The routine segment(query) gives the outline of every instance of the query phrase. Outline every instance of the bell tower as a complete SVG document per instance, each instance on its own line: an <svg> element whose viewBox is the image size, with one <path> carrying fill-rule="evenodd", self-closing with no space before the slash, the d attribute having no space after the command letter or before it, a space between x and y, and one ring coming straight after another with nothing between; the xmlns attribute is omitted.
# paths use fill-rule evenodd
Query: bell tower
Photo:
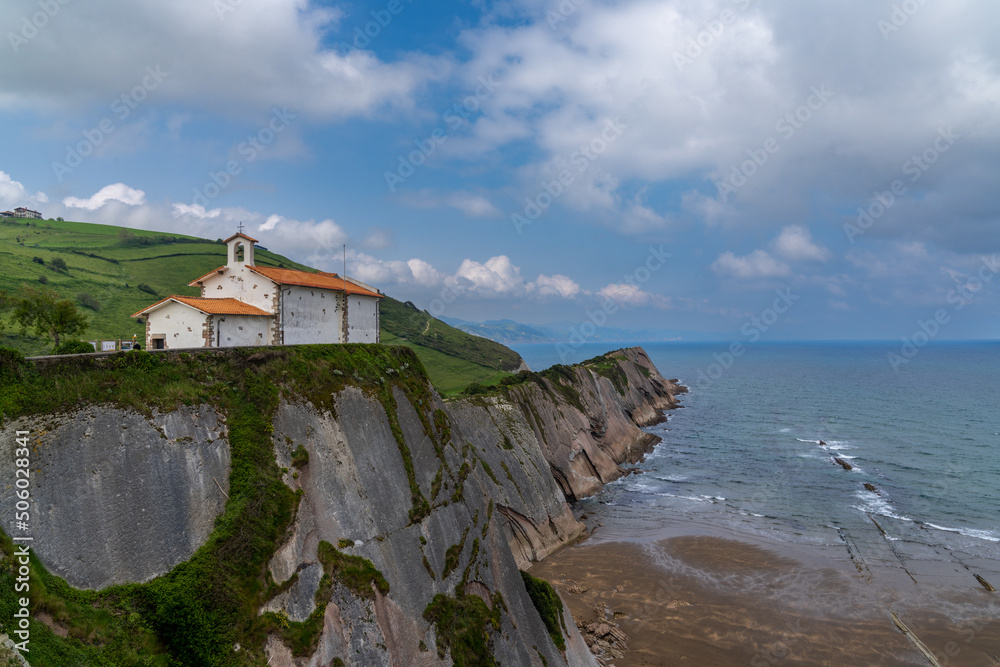
<svg viewBox="0 0 1000 667"><path fill-rule="evenodd" d="M258 241L240 232L224 241L228 247L228 257L227 266L234 268L241 266L254 266L254 244Z"/></svg>

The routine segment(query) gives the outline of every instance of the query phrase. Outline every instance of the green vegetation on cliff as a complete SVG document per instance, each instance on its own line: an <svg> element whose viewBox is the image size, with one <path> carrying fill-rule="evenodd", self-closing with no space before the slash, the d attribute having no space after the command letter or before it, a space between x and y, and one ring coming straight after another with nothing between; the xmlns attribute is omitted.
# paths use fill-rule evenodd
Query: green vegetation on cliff
<svg viewBox="0 0 1000 667"><path fill-rule="evenodd" d="M565 629L565 623L563 613L563 604L555 590L548 582L534 577L525 571L520 572L531 600L542 619L548 632L554 643L561 651L565 651L565 641L563 633Z"/></svg>
<svg viewBox="0 0 1000 667"><path fill-rule="evenodd" d="M226 248L219 241L90 223L32 220L0 219L0 289L15 295L24 284L39 287L42 283L61 297L75 302L91 324L82 337L86 339L131 339L133 334L144 338L145 328L128 317L168 294L197 296L200 290L187 286L190 281L226 263ZM382 343L411 346L423 362L432 382L444 394L455 394L472 382L491 383L519 367L521 360L518 354L498 343L460 331L411 306L387 297L382 301L381 324ZM19 334L19 327L8 325L5 332L0 325L0 344L14 347L26 354L49 354L52 345L43 338ZM308 267L257 246L255 261L258 265L313 271Z"/></svg>
<svg viewBox="0 0 1000 667"><path fill-rule="evenodd" d="M195 354L122 353L106 357L70 357L43 364L27 363L17 351L0 348L0 429L21 416L55 414L94 403L120 405L148 413L153 407L168 410L179 404L213 404L226 416L231 452L229 500L208 541L188 560L148 583L114 586L101 591L78 590L45 569L35 557L31 563L31 664L61 666L70 665L247 666L260 664L267 632L275 631L273 615L257 616L257 611L275 591L265 567L292 521L300 497L285 485L274 457L272 419L282 393L305 397L322 407L341 386L354 385L383 399L397 388L425 416L427 431L432 431L426 373L416 355L406 348L375 345L326 345L208 351ZM320 555L329 581L338 580L354 593L365 597L372 584L385 593L389 584L368 561L342 554L328 544ZM16 607L12 541L2 532L0 572L0 624L10 629ZM306 653L317 635L303 623L297 636L288 639Z"/></svg>

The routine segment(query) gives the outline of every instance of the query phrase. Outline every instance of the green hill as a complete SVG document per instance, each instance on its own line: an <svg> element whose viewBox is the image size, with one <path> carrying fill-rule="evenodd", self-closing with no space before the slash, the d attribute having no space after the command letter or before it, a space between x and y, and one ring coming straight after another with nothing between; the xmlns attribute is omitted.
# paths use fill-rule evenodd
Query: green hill
<svg viewBox="0 0 1000 667"><path fill-rule="evenodd" d="M198 295L199 289L188 287L188 282L226 263L226 246L214 240L88 223L15 219L0 219L0 288L15 294L23 284L47 287L76 302L91 324L83 337L87 340L144 338L144 328L129 316L169 294ZM522 364L518 354L502 345L460 331L409 305L388 297L382 302L381 333L383 343L407 345L417 352L437 389L446 394L454 394L473 382L490 384ZM27 354L46 354L52 345L44 339L21 335L9 324L0 333L0 344L15 347ZM254 256L257 265L314 270L258 246ZM57 269L60 264L59 259L65 262L66 270Z"/></svg>

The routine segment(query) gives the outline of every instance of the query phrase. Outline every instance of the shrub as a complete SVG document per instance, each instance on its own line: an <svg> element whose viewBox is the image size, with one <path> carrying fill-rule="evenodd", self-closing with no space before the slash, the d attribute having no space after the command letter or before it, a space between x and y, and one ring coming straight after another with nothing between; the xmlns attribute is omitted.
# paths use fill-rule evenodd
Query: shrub
<svg viewBox="0 0 1000 667"><path fill-rule="evenodd" d="M54 257L50 263L51 267L58 271L67 271L68 269L67 265L64 259L60 257Z"/></svg>
<svg viewBox="0 0 1000 667"><path fill-rule="evenodd" d="M49 281L47 276L43 275L39 275L38 280L41 284L47 284Z"/></svg>
<svg viewBox="0 0 1000 667"><path fill-rule="evenodd" d="M87 292L81 292L76 295L77 304L89 308L95 311L100 311L101 307L99 302Z"/></svg>
<svg viewBox="0 0 1000 667"><path fill-rule="evenodd" d="M297 449L292 452L291 465L296 468L300 468L308 464L309 460L309 455L307 450L301 444ZM353 542L351 542L352 546Z"/></svg>
<svg viewBox="0 0 1000 667"><path fill-rule="evenodd" d="M534 577L527 572L521 571L521 575L530 599L541 617L548 633L556 646L561 651L565 651L565 642L562 630L564 623L562 602L555 590L548 582Z"/></svg>
<svg viewBox="0 0 1000 667"><path fill-rule="evenodd" d="M32 259L33 262L39 264L44 265L45 263L44 259L40 257L36 256L35 255Z"/></svg>
<svg viewBox="0 0 1000 667"><path fill-rule="evenodd" d="M15 348L0 346L0 381L4 384L17 382L24 376L28 369L24 354Z"/></svg>
<svg viewBox="0 0 1000 667"><path fill-rule="evenodd" d="M90 343L79 340L72 340L62 343L59 347L55 349L54 354L59 355L65 355L89 353L95 352L94 348Z"/></svg>
<svg viewBox="0 0 1000 667"><path fill-rule="evenodd" d="M148 284L142 283L136 287L141 291L156 296L157 292L151 287Z"/></svg>

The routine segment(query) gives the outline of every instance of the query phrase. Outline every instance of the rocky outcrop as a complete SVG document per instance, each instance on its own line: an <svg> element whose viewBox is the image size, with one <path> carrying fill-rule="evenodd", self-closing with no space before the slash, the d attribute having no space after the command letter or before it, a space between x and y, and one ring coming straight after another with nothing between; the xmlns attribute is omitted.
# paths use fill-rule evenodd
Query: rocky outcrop
<svg viewBox="0 0 1000 667"><path fill-rule="evenodd" d="M497 663L512 665L595 665L593 654L567 610L563 625L565 649L555 647L518 571L584 534L566 501L594 493L622 473L619 464L636 460L658 440L639 427L657 421L683 389L662 377L639 347L541 374L527 372L493 393L444 401L432 390L411 351L377 346L310 346L261 351L219 352L197 358L185 355L88 361L79 373L108 373L134 359L202 397L200 406L146 412L109 404L14 419L4 429L32 431L33 534L40 562L77 588L101 588L118 583L147 581L169 571L206 544L210 554L225 553L213 528L236 525L248 501L260 484L271 483L292 502L259 566L267 588L253 608L269 630L264 644L233 648L277 667L321 667L341 661L359 665L450 665L452 651L487 645ZM449 622L455 612L478 618L479 628ZM0 510L12 516L14 495L6 489ZM0 472L13 480L10 457L0 459ZM223 390L233 392L220 408L210 398ZM229 544L239 544L244 534L229 529ZM455 633L480 633L470 642ZM240 406L254 400L254 411Z"/></svg>
<svg viewBox="0 0 1000 667"><path fill-rule="evenodd" d="M567 499L573 500L596 494L605 484L622 476L620 464L636 462L658 442L659 438L640 429L663 420L662 411L679 407L675 396L688 390L672 381L664 379L642 348L628 348L573 367L557 367L532 381L510 386L507 396L525 416L532 428L555 477Z"/></svg>
<svg viewBox="0 0 1000 667"><path fill-rule="evenodd" d="M186 560L206 541L225 505L230 469L230 453L224 419L211 407L203 405L197 408L181 407L174 412L145 414L109 406L92 406L71 413L18 419L7 427L6 432L28 431L32 465L30 534L33 548L49 569L77 588L98 589L117 584L148 581ZM0 513L14 518L16 498L12 484L3 490ZM0 457L0 478L15 480L13 455Z"/></svg>
<svg viewBox="0 0 1000 667"><path fill-rule="evenodd" d="M554 647L528 598L517 567L539 557L580 534L582 527L573 517L550 475L530 430L513 406L494 400L484 407L463 402L447 405L434 395L429 405L415 407L401 390L394 391L398 429L412 462L414 480L431 507L428 516L414 523L407 513L412 499L406 471L388 414L377 399L351 386L334 396L334 411L323 411L306 402L283 401L273 422L277 463L286 470L285 483L302 493L299 507L289 538L272 559L268 569L279 585L298 575L291 587L263 609L284 612L291 620L302 620L315 610L316 573L320 541L340 546L343 553L368 559L387 580L390 592L365 600L338 586L324 613L323 632L313 655L296 658L284 643L271 641L267 649L272 666L319 667L339 656L355 656L358 665L445 665L435 650L419 651L419 646L436 647L435 627L423 619L424 610L436 595L477 594L491 607L506 605L492 648L498 663L520 665L567 664L568 657ZM304 449L309 462L296 469L294 457ZM576 644L586 649L574 626L566 630ZM419 411L436 424L428 434ZM590 664L583 653L570 664ZM517 529L512 528L510 516L519 517ZM518 545L518 559L511 551L510 544Z"/></svg>

